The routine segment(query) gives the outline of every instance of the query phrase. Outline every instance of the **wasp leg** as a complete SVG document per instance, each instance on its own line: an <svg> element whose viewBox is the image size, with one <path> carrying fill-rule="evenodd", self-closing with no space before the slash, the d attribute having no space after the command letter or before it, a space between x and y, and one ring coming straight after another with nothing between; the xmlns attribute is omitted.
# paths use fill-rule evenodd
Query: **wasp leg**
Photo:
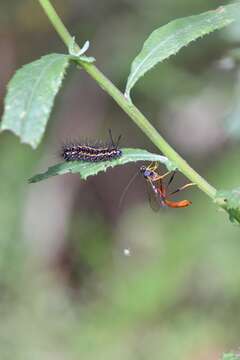
<svg viewBox="0 0 240 360"><path fill-rule="evenodd" d="M149 166L146 168L150 171L154 171L155 173L155 169L156 170L158 166L156 166L156 163L152 162L151 162Z"/></svg>
<svg viewBox="0 0 240 360"><path fill-rule="evenodd" d="M176 170L175 172L174 170L167 184L167 189L169 186L172 182L176 174Z"/></svg>
<svg viewBox="0 0 240 360"><path fill-rule="evenodd" d="M189 183L187 184L186 184L183 186L177 189L168 195L172 195L185 189L191 186L197 185L194 183Z"/></svg>
<svg viewBox="0 0 240 360"><path fill-rule="evenodd" d="M166 172L165 174L156 176L154 179L154 182L160 180L161 180L167 176L172 172L170 171Z"/></svg>

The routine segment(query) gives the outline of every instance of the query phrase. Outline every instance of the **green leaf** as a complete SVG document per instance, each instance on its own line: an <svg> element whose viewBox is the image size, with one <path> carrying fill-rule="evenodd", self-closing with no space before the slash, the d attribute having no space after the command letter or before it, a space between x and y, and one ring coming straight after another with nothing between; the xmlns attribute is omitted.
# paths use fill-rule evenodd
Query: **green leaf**
<svg viewBox="0 0 240 360"><path fill-rule="evenodd" d="M130 91L137 81L148 71L154 67L157 63L162 61L172 55L177 53L181 48L200 37L230 24L239 18L240 8L240 4L231 4L233 5L222 6L215 10L206 12L199 15L191 16L175 20L153 31L145 42L141 51L134 60L132 64L126 87L125 94L126 97L130 98Z"/></svg>
<svg viewBox="0 0 240 360"><path fill-rule="evenodd" d="M24 66L18 70L9 83L7 95L5 101L5 106L3 118L1 126L1 130L10 130L20 137L22 142L29 144L35 149L41 140L52 108L54 103L54 98L59 90L67 67L70 61L70 56L61 54L49 54L31 63Z"/></svg>
<svg viewBox="0 0 240 360"><path fill-rule="evenodd" d="M151 153L145 150L139 149L129 149L125 148L127 149L122 149L122 155L120 158L109 161L99 162L95 163L80 161L65 162L55 165L51 167L44 173L36 175L29 179L29 183L34 183L48 178L56 175L60 175L68 173L79 173L81 178L85 180L90 176L95 175L102 171L106 171L108 168L113 167L131 162L144 161L155 161L164 164L169 170L173 170L177 168L165 157L157 154Z"/></svg>
<svg viewBox="0 0 240 360"><path fill-rule="evenodd" d="M215 202L224 209L228 212L230 221L237 224L240 224L240 188L236 188L229 191L226 191L222 190L217 192Z"/></svg>

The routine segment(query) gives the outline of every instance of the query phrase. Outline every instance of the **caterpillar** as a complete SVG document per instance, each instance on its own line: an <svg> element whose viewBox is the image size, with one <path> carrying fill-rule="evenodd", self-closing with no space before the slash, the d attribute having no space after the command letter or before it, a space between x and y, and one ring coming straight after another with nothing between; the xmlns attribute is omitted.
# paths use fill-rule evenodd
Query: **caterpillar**
<svg viewBox="0 0 240 360"><path fill-rule="evenodd" d="M119 143L121 138L121 134L115 143L113 139L111 130L109 130L110 143L106 144L98 144L92 145L88 143L87 144L75 143L64 144L61 153L61 157L66 161L79 161L94 162L107 161L115 159L122 156L122 152L119 148Z"/></svg>

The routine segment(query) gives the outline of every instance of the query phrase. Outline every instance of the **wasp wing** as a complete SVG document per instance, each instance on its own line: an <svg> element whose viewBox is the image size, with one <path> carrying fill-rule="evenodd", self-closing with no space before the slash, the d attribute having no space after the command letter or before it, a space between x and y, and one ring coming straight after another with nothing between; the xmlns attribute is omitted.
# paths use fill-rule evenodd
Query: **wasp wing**
<svg viewBox="0 0 240 360"><path fill-rule="evenodd" d="M152 209L152 210L156 212L159 211L159 210L162 205L162 203L160 195L157 188L154 184L154 183L149 180L146 181L146 182L148 198L150 206Z"/></svg>

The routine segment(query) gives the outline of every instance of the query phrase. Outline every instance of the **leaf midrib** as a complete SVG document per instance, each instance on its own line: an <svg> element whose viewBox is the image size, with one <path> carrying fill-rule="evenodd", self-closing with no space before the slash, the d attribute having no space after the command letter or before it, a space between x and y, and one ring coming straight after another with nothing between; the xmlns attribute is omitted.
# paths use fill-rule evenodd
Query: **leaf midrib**
<svg viewBox="0 0 240 360"><path fill-rule="evenodd" d="M59 58L55 58L50 63L49 62L45 68L43 68L38 79L35 84L30 94L30 96L27 102L26 107L26 113L21 120L22 121L21 132L22 136L24 136L25 132L25 128L28 123L28 121L27 121L32 108L33 100L35 93L35 92L45 73L55 62L59 61Z"/></svg>

